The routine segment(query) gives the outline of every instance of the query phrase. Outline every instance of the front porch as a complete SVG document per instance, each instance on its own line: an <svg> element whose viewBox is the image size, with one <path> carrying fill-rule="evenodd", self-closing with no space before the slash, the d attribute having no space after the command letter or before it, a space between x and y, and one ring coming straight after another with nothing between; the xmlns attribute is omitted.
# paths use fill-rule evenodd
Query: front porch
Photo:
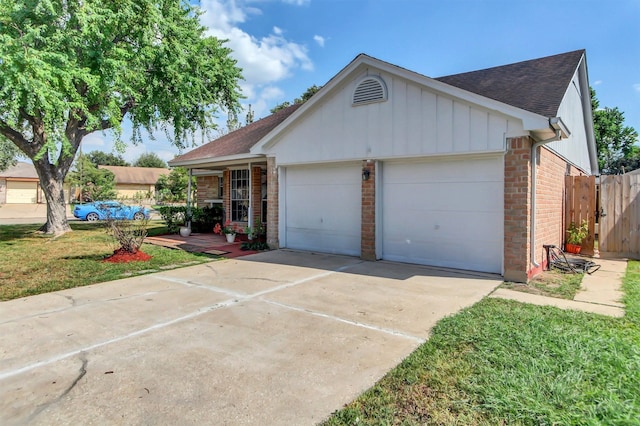
<svg viewBox="0 0 640 426"><path fill-rule="evenodd" d="M178 234L172 234L149 237L145 238L145 243L157 245L169 248L182 250L193 253L200 253L223 257L229 259L257 253L257 251L251 250L241 250L242 241L239 239L232 243L228 243L225 236L211 233L193 233L188 237L183 237Z"/></svg>
<svg viewBox="0 0 640 426"><path fill-rule="evenodd" d="M198 207L210 207L214 205L222 206L223 213L223 225L229 224L239 230L241 234L247 234L247 229L266 228L267 240L271 248L277 248L277 173L272 161L267 160L248 163L239 163L219 166L212 164L205 168L191 169L191 173L196 179L197 195L193 203Z"/></svg>

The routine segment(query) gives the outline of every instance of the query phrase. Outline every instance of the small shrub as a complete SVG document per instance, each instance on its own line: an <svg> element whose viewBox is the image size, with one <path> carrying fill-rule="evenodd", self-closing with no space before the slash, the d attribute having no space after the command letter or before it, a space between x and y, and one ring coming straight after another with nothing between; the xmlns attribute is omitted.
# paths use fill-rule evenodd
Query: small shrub
<svg viewBox="0 0 640 426"><path fill-rule="evenodd" d="M169 233L178 233L180 226L183 226L185 222L186 212L186 206L161 206L157 208L158 213L159 212L162 219L166 224Z"/></svg>
<svg viewBox="0 0 640 426"><path fill-rule="evenodd" d="M147 235L148 219L138 220L116 220L112 218L108 218L105 222L106 231L117 243L120 249L133 254L137 253Z"/></svg>

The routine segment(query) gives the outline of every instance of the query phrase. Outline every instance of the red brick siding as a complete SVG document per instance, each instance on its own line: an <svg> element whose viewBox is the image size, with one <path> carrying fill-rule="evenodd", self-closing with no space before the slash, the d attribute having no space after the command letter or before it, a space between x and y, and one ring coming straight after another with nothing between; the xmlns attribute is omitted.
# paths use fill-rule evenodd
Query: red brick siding
<svg viewBox="0 0 640 426"><path fill-rule="evenodd" d="M561 246L565 227L564 218L565 176L567 172L567 162L545 147L538 148L538 161L536 167L536 222L535 247L531 248L531 191L531 138L524 137L508 139L508 149L505 158L505 192L504 199L505 209L504 274L505 280L524 282L542 271L546 260L543 245L550 244ZM539 266L531 262L531 249ZM580 172L571 166L570 173L574 175Z"/></svg>
<svg viewBox="0 0 640 426"><path fill-rule="evenodd" d="M278 236L279 232L279 192L278 170L276 164L275 158L269 156L267 159L267 221L267 244L274 249L279 247L279 240Z"/></svg>
<svg viewBox="0 0 640 426"><path fill-rule="evenodd" d="M257 166L258 167L252 167L251 172L251 201L252 223L254 223L261 218L261 183L262 171L261 167Z"/></svg>
<svg viewBox="0 0 640 426"><path fill-rule="evenodd" d="M507 151L504 162L504 274L505 280L521 282L526 282L529 262L529 242L530 194L529 190L531 173L530 162L531 158L531 142L528 137L507 139Z"/></svg>
<svg viewBox="0 0 640 426"><path fill-rule="evenodd" d="M361 258L365 260L376 260L375 233L375 221L376 217L375 212L376 208L375 191L375 163L365 161L362 162L362 169L368 169L370 173L368 180L362 180L361 193Z"/></svg>
<svg viewBox="0 0 640 426"><path fill-rule="evenodd" d="M536 182L536 235L534 252L536 261L540 266L531 265L528 275L532 276L540 272L546 261L543 245L552 244L561 247L563 238L564 220L564 209L565 177L568 163L545 147L540 147L538 151L539 162L537 167Z"/></svg>
<svg viewBox="0 0 640 426"><path fill-rule="evenodd" d="M229 169L223 170L223 205L225 213L225 221L229 221L231 218L231 214L230 191L230 173Z"/></svg>
<svg viewBox="0 0 640 426"><path fill-rule="evenodd" d="M196 186L197 190L196 201L198 207L208 207L209 203L203 201L218 198L218 176L197 176L196 179Z"/></svg>

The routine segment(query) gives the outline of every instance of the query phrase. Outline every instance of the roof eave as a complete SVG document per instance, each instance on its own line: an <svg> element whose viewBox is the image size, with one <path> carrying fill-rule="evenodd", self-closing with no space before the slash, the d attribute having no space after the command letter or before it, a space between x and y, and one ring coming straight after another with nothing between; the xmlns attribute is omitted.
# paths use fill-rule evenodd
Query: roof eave
<svg viewBox="0 0 640 426"><path fill-rule="evenodd" d="M250 162L253 160L266 160L266 156L262 154L251 154L244 153L242 154L238 154L226 156L218 157L199 158L190 160L172 160L167 163L171 167L183 167L192 169L195 168L203 168L224 166L239 163Z"/></svg>

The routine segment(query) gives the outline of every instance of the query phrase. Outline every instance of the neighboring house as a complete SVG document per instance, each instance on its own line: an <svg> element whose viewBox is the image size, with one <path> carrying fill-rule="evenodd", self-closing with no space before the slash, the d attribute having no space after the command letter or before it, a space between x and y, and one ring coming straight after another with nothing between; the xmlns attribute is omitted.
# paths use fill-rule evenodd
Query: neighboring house
<svg viewBox="0 0 640 426"><path fill-rule="evenodd" d="M262 217L266 218L270 246L358 256L370 260L379 259L497 273L512 281L526 281L541 270L545 260L543 244L562 245L564 231L564 176L598 174L585 51L581 50L503 66L434 79L365 55L358 56L303 105L294 105L171 160L170 165L210 171L211 176L198 176L198 203L220 197L219 181L222 177L222 197L227 219L245 226Z"/></svg>
<svg viewBox="0 0 640 426"><path fill-rule="evenodd" d="M113 166L99 165L98 169L105 169L111 171L115 177L115 188L118 198L135 199L155 199L155 185L160 176L169 174L171 170L163 168L130 167L120 166Z"/></svg>
<svg viewBox="0 0 640 426"><path fill-rule="evenodd" d="M31 163L19 162L17 164L0 173L0 204L21 204L44 203L45 201L40 185L38 176L35 168Z"/></svg>

